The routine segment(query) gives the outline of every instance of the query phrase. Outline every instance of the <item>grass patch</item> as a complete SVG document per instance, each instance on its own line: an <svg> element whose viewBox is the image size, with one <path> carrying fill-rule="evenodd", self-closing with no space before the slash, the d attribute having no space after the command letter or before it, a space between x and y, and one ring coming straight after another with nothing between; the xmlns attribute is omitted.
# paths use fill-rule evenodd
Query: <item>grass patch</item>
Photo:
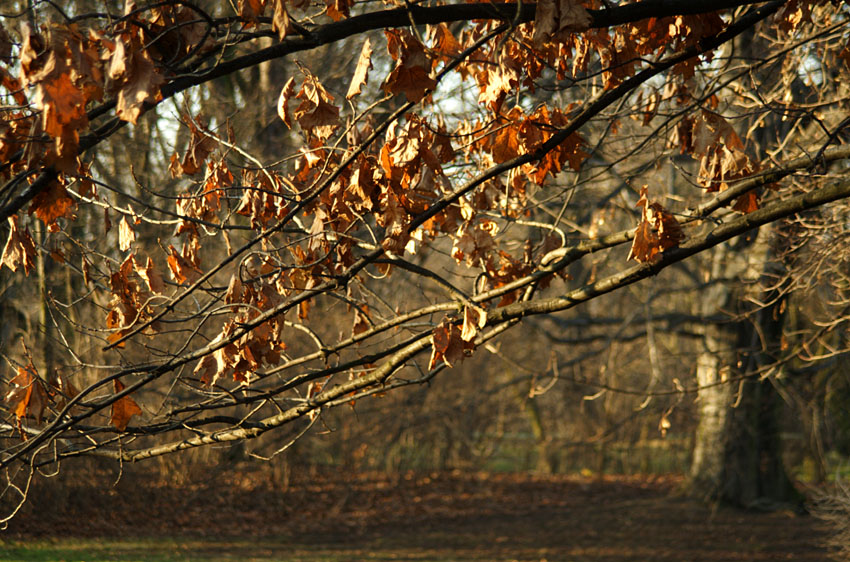
<svg viewBox="0 0 850 562"><path fill-rule="evenodd" d="M0 562L203 562L227 562L238 561L253 562L277 560L291 562L340 562L354 560L458 560L453 558L444 558L446 553L432 552L384 544L379 541L371 548L325 545L294 544L286 540L264 539L260 540L146 539L116 540L112 539L54 539L33 541L7 541L0 544Z"/></svg>

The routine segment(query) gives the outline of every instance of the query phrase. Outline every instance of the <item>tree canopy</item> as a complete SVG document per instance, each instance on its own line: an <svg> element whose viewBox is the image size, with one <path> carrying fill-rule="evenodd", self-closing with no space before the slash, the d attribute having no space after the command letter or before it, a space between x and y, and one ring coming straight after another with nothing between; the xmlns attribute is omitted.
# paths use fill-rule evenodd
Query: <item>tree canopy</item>
<svg viewBox="0 0 850 562"><path fill-rule="evenodd" d="M240 0L236 3L167 1L151 3L12 3L4 9L0 38L0 215L7 240L2 255L6 331L2 343L8 369L1 466L32 470L85 454L131 462L207 445L249 440L278 429L294 440L327 411L410 385L422 385L510 334L523 339L528 318L567 311L665 271L763 226L806 217L833 249L846 237L848 180L845 136L850 70L846 6L822 1L547 0L536 3L361 2L352 0ZM16 297L24 308L38 301L38 329L24 330L26 311L11 312ZM804 349L794 344L781 350L790 358ZM707 282L723 271L693 273Z"/></svg>

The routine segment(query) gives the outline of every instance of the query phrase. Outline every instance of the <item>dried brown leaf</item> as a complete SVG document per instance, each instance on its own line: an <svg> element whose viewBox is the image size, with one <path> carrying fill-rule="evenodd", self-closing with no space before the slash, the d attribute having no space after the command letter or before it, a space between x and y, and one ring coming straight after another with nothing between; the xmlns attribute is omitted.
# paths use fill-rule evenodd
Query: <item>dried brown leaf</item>
<svg viewBox="0 0 850 562"><path fill-rule="evenodd" d="M161 99L160 88L165 82L165 78L157 71L152 59L142 47L138 39L133 38L129 41L122 37L116 42L116 46L111 58L108 74L114 84L113 89L118 91L116 110L118 117L125 121L136 124L143 110L146 103L153 103Z"/></svg>
<svg viewBox="0 0 850 562"><path fill-rule="evenodd" d="M5 265L15 272L19 266L23 266L25 274L28 275L29 271L33 268L35 262L36 250L28 229L20 229L17 224L16 216L8 217L8 222L10 229L9 237L4 248L0 264Z"/></svg>
<svg viewBox="0 0 850 562"><path fill-rule="evenodd" d="M128 251L131 247L136 238L134 231L128 222L125 215L124 215L119 223L118 236L118 246L121 251Z"/></svg>
<svg viewBox="0 0 850 562"><path fill-rule="evenodd" d="M126 430L130 420L133 416L142 414L142 410L134 400L128 394L114 402L111 407L111 416L110 423L120 431L122 432ZM114 390L116 394L124 390L124 386L117 378L113 382Z"/></svg>
<svg viewBox="0 0 850 562"><path fill-rule="evenodd" d="M487 315L485 310L477 307L472 307L467 305L464 309L464 320L461 335L461 339L466 342L471 342L479 332L486 324Z"/></svg>
<svg viewBox="0 0 850 562"><path fill-rule="evenodd" d="M75 203L71 198L63 185L58 181L53 181L43 190L34 197L28 211L29 214L34 214L46 224L51 231L58 230L58 226L55 225L55 221L59 218L67 216L73 208Z"/></svg>
<svg viewBox="0 0 850 562"><path fill-rule="evenodd" d="M163 280L156 268L151 258L147 257L144 267L142 267L134 260L136 272L145 282L152 293L158 294L162 294L166 288Z"/></svg>
<svg viewBox="0 0 850 562"><path fill-rule="evenodd" d="M29 364L18 368L16 376L9 383L13 388L5 395L5 401L14 407L14 414L19 421L28 416L35 418L36 422L40 423L48 400L48 396L42 382L33 365Z"/></svg>
<svg viewBox="0 0 850 562"><path fill-rule="evenodd" d="M351 99L360 94L363 86L367 83L368 77L368 72L372 67L371 57L372 53L371 41L368 37L363 44L358 62L352 77L352 81L346 94L346 99Z"/></svg>
<svg viewBox="0 0 850 562"><path fill-rule="evenodd" d="M290 17L286 9L285 0L272 0L273 8L272 29L277 32L280 41L283 41L292 28Z"/></svg>
<svg viewBox="0 0 850 562"><path fill-rule="evenodd" d="M295 78L291 76L282 89L278 101L277 108L278 114L285 124L291 129L292 126L291 115L288 109L288 103L289 101L295 93L294 86Z"/></svg>
<svg viewBox="0 0 850 562"><path fill-rule="evenodd" d="M464 357L464 342L461 337L461 333L460 329L445 318L437 327L433 332L432 355L429 364L429 370L437 366L441 361L446 363L450 367L459 363Z"/></svg>
<svg viewBox="0 0 850 562"><path fill-rule="evenodd" d="M534 23L534 32L532 40L535 47L540 47L550 40L563 41L570 32L587 30L593 22L589 12L575 0L541 0L537 6Z"/></svg>

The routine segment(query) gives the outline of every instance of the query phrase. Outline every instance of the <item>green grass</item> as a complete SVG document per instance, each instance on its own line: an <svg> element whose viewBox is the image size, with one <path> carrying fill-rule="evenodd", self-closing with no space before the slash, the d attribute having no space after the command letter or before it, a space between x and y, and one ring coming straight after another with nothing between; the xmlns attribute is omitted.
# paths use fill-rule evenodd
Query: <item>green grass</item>
<svg viewBox="0 0 850 562"><path fill-rule="evenodd" d="M0 561L5 562L145 562L236 561L299 560L314 562L333 562L352 558L342 552L330 552L325 548L312 553L301 546L294 548L284 542L268 541L253 541L241 539L230 541L192 539L188 540L164 539L101 540L68 539L21 542L6 542L0 545Z"/></svg>
<svg viewBox="0 0 850 562"><path fill-rule="evenodd" d="M431 561L458 560L445 558L446 552L432 552L389 545L382 545L380 540L370 548L326 545L293 544L284 540L264 540L144 539L125 540L81 539L55 539L34 541L5 541L0 544L0 562L190 562L275 561L298 562L339 562L355 560L426 560Z"/></svg>
<svg viewBox="0 0 850 562"><path fill-rule="evenodd" d="M144 561L148 562L173 561L186 561L191 560L182 544L178 541L144 540L123 541L71 539L67 540L55 540L16 542L7 542L0 546L0 561L11 561L44 562L51 561Z"/></svg>

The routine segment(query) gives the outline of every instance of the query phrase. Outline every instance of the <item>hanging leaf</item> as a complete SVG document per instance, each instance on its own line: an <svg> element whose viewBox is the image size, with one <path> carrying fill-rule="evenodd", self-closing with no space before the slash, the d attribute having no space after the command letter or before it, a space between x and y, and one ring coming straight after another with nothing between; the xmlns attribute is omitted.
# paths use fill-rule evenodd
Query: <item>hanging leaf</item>
<svg viewBox="0 0 850 562"><path fill-rule="evenodd" d="M134 400L129 395L121 398L114 402L111 407L111 416L110 423L120 431L122 432L126 430L130 420L133 416L142 414L142 410ZM113 380L114 391L116 394L125 389L124 385L117 379Z"/></svg>
<svg viewBox="0 0 850 562"><path fill-rule="evenodd" d="M35 419L36 423L40 423L48 400L48 396L42 382L33 365L29 364L18 368L17 374L9 383L12 388L5 396L5 401L13 406L15 416L19 422L26 417L31 417Z"/></svg>
<svg viewBox="0 0 850 562"><path fill-rule="evenodd" d="M360 94L363 86L367 83L368 77L368 72L372 67L371 57L372 53L371 41L368 37L364 42L357 65L353 74L351 83L345 97L351 99Z"/></svg>
<svg viewBox="0 0 850 562"><path fill-rule="evenodd" d="M592 22L589 12L575 0L540 0L535 13L533 43L539 49L549 40L562 41L569 32L581 31L589 28Z"/></svg>
<svg viewBox="0 0 850 562"><path fill-rule="evenodd" d="M153 61L138 37L128 37L121 35L115 43L115 49L111 56L107 73L113 84L112 91L117 91L116 114L123 120L136 125L146 103L152 103L161 99L160 88L165 82L165 78L157 71Z"/></svg>
<svg viewBox="0 0 850 562"><path fill-rule="evenodd" d="M60 230L55 220L69 215L76 204L60 181L54 180L33 199L28 211L30 215L34 214L38 218L47 225L48 229L52 232Z"/></svg>
<svg viewBox="0 0 850 562"><path fill-rule="evenodd" d="M673 215L668 212L657 202L650 203L648 197L648 188L645 184L641 189L639 202L635 205L642 208L641 220L635 232L633 242L627 260L634 259L642 263L651 262L658 258L662 252L668 249L677 247L685 237L683 230Z"/></svg>
<svg viewBox="0 0 850 562"><path fill-rule="evenodd" d="M432 338L432 353L428 369L434 369L440 362L444 362L450 367L457 365L467 355L471 353L474 346L471 342L465 342L462 338L460 329L446 318L434 330Z"/></svg>
<svg viewBox="0 0 850 562"><path fill-rule="evenodd" d="M0 262L14 272L22 265L27 276L34 265L36 251L34 243L28 229L19 229L16 214L7 219L10 229L9 237L4 248Z"/></svg>
<svg viewBox="0 0 850 562"><path fill-rule="evenodd" d="M128 251L131 247L136 238L135 233L126 219L126 216L123 216L119 223L118 244L120 251Z"/></svg>
<svg viewBox="0 0 850 562"><path fill-rule="evenodd" d="M384 31L388 38L388 50L397 64L385 80L382 86L383 90L392 94L404 93L407 99L412 102L417 102L423 99L428 91L436 87L436 81L430 76L431 70L431 61L421 43L413 34L406 30Z"/></svg>
<svg viewBox="0 0 850 562"><path fill-rule="evenodd" d="M465 342L471 342L479 332L486 325L487 315L485 310L467 305L464 308L464 320L460 338Z"/></svg>

